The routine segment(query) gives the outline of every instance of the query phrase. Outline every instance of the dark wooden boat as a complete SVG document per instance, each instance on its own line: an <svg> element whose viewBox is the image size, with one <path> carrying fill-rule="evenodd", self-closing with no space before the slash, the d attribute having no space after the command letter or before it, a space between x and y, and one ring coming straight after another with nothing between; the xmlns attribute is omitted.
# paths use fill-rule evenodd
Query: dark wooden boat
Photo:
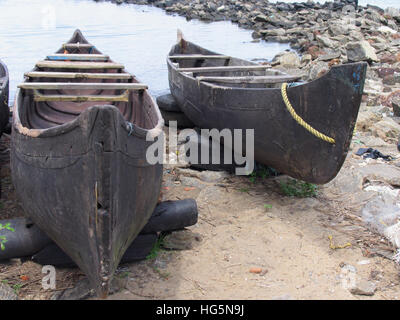
<svg viewBox="0 0 400 320"><path fill-rule="evenodd" d="M134 76L124 70L124 66L110 60L86 40L78 29L71 39L56 53L37 63L34 70L25 74L25 81L19 86L14 107L12 141L12 177L18 195L27 214L86 274L100 296L106 296L115 270L123 254L148 221L157 203L162 180L162 164L150 165L146 159L146 149L154 142L146 141L146 135L158 138L162 132L163 120L157 105L146 89Z"/></svg>
<svg viewBox="0 0 400 320"><path fill-rule="evenodd" d="M9 119L9 109L8 105L9 91L9 75L8 70L5 64L0 60L0 137L8 123Z"/></svg>
<svg viewBox="0 0 400 320"><path fill-rule="evenodd" d="M367 66L365 62L332 67L329 72L316 80L306 83L298 83L286 89L289 102L299 116L315 130L331 139L327 142L310 133L294 119L284 101L281 83L296 81L296 77L280 74L275 74L267 66L215 53L183 39L178 31L178 43L172 47L167 59L170 90L182 110L192 122L201 128L232 129L254 129L254 156L256 161L296 178L312 183L322 184L330 181L337 175L344 161L349 148L362 97Z"/></svg>

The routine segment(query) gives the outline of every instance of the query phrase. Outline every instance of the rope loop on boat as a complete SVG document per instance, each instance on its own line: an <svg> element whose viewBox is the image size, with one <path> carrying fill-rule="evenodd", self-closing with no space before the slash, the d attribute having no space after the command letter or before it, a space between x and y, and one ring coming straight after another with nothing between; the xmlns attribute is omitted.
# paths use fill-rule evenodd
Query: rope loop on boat
<svg viewBox="0 0 400 320"><path fill-rule="evenodd" d="M303 120L296 112L291 104L287 95L287 88L288 84L287 83L283 83L281 89L282 97L286 106L287 109L295 121L303 127L312 134L320 139L329 143L334 144L336 143L335 139L332 138L327 136L315 129L310 125Z"/></svg>
<svg viewBox="0 0 400 320"><path fill-rule="evenodd" d="M128 136L131 136L134 131L134 127L132 123L128 121L125 123L127 124L127 128L129 131Z"/></svg>

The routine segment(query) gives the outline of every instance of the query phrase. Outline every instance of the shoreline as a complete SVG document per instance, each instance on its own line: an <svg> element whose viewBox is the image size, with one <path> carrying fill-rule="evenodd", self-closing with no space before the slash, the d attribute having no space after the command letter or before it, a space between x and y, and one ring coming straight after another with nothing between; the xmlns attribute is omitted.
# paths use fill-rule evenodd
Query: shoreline
<svg viewBox="0 0 400 320"><path fill-rule="evenodd" d="M182 0L103 0L103 1L121 4L149 5L163 9L167 14L175 14L184 17L189 20L196 19L204 22L229 21L245 29L253 30L252 36L255 41L264 40L268 42L275 42L289 44L291 49L297 52L301 56L300 61L292 56L278 55L273 60L273 65L289 69L306 69L308 76L304 80L311 80L320 75L326 68L336 64L351 62L366 61L370 63L393 64L400 61L400 57L388 57L387 53L394 54L398 51L400 44L400 9L391 8L383 9L373 5L361 6L355 9L354 0L341 0L320 4L310 0L303 3L270 3L266 0L262 1L228 0L198 1ZM326 62L330 65L323 65L319 62Z"/></svg>
<svg viewBox="0 0 400 320"><path fill-rule="evenodd" d="M281 52L272 59L272 67L288 73L302 74L304 80L314 80L328 71L334 65L352 62L367 61L369 65L361 112L367 111L362 107L376 107L378 114L400 115L400 107L392 102L400 98L400 9L390 8L383 9L375 5L359 6L356 10L354 4L355 0L340 0L320 4L310 0L303 3L270 3L266 0L260 1L230 0L214 0L210 1L198 0L103 0L103 1L121 4L149 5L163 9L167 14L174 14L185 17L189 20L196 19L206 22L228 20L242 28L253 30L252 38L256 41L278 42L290 44L291 51Z"/></svg>

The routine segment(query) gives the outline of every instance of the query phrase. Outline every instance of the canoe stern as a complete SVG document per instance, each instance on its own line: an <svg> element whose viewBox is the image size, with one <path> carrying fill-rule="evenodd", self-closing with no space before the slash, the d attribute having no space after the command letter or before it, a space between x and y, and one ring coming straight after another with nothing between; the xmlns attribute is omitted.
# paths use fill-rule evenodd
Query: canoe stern
<svg viewBox="0 0 400 320"><path fill-rule="evenodd" d="M17 130L13 130L12 171L14 184L25 211L40 228L69 255L88 277L99 296L106 297L114 273L125 251L147 222L157 202L161 186L162 165L149 165L146 160L146 150L150 142L141 135L131 134L125 121L115 106L94 106L85 111L65 130L57 129L59 133L50 136L43 134L36 137L25 135Z"/></svg>

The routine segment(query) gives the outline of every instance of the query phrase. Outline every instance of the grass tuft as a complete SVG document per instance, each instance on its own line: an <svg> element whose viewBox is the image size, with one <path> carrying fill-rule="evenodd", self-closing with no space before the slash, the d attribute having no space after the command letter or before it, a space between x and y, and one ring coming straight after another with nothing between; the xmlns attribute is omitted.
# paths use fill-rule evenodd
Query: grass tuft
<svg viewBox="0 0 400 320"><path fill-rule="evenodd" d="M314 197L317 195L317 186L314 184L309 183L302 181L294 179L290 179L287 183L281 182L280 185L281 191L287 196L293 196L301 198Z"/></svg>

